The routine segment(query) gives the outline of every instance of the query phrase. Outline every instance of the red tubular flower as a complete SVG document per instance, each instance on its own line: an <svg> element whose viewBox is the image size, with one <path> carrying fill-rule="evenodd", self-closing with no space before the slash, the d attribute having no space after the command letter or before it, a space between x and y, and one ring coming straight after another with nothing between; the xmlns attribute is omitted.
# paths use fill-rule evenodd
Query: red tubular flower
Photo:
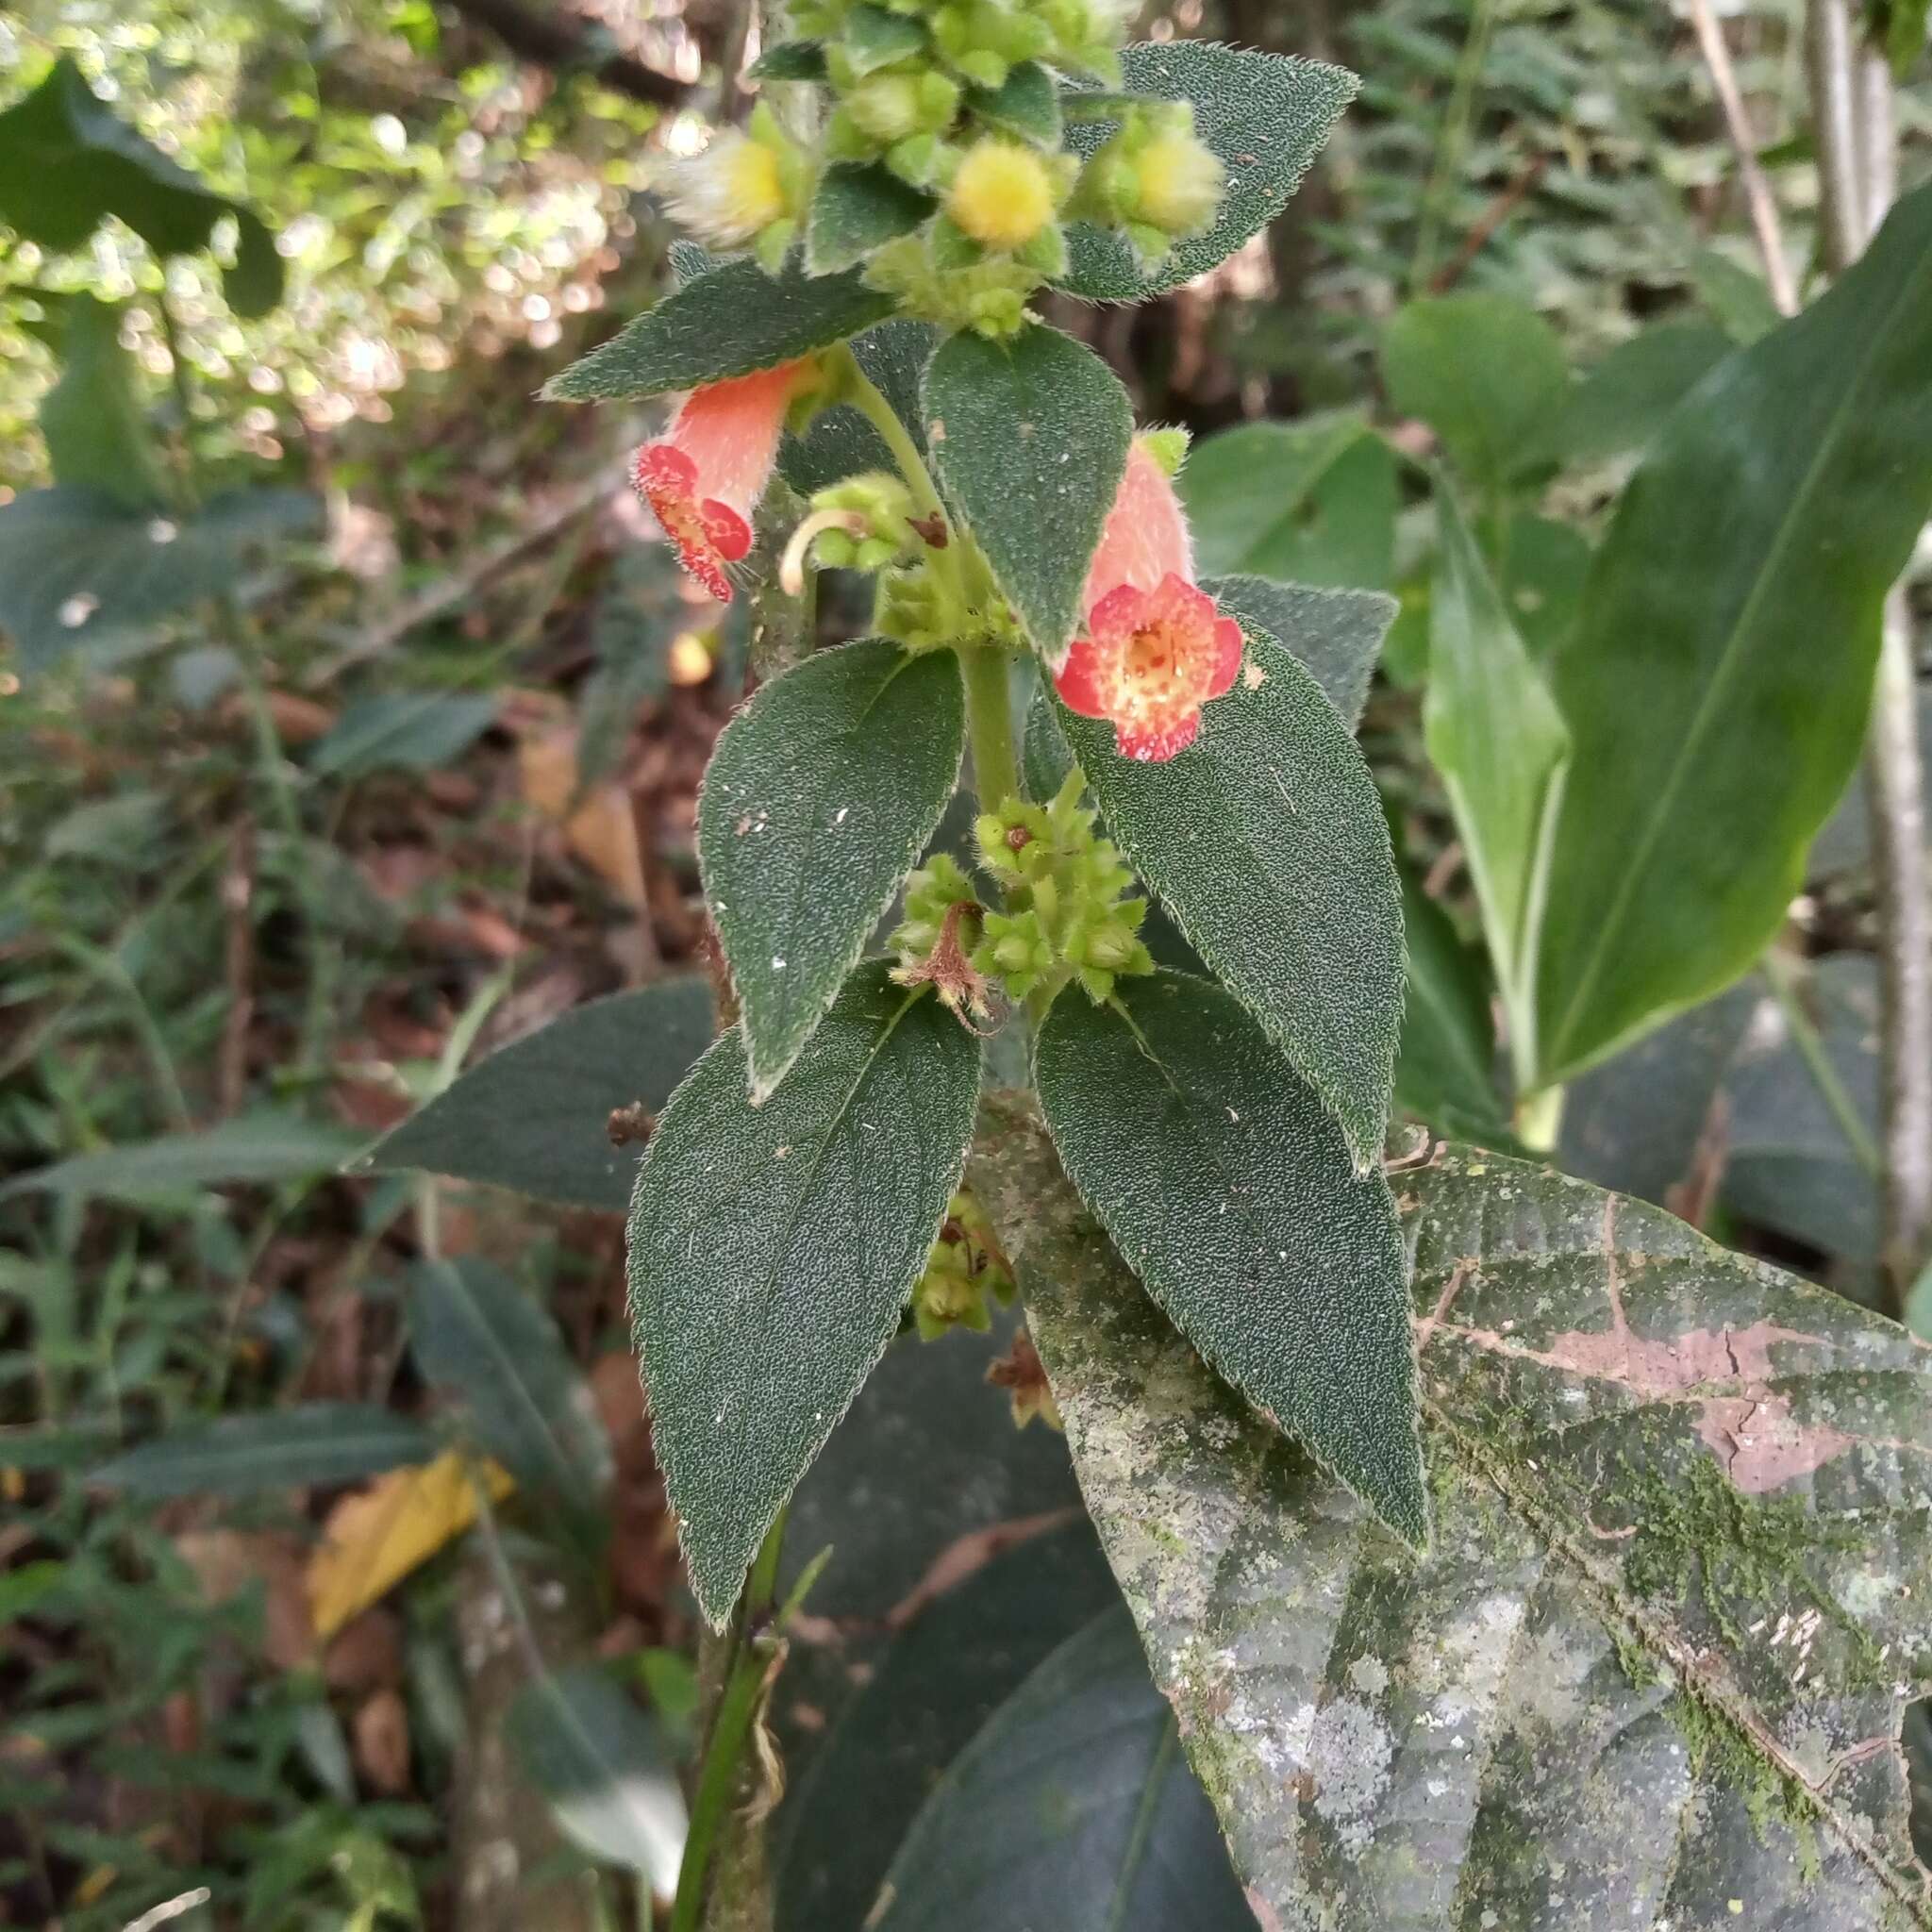
<svg viewBox="0 0 1932 1932"><path fill-rule="evenodd" d="M1212 599L1195 586L1190 537L1179 500L1164 469L1137 439L1090 571L1084 595L1087 631L1074 641L1055 683L1061 698L1076 714L1113 722L1120 753L1141 761L1166 760L1187 748L1197 736L1202 706L1228 691L1240 667L1244 641L1238 623L1221 616Z"/></svg>
<svg viewBox="0 0 1932 1932"><path fill-rule="evenodd" d="M677 549L683 565L718 601L730 602L733 592L724 566L742 558L751 548L753 512L774 468L787 409L810 375L809 360L795 360L777 367L702 387L686 397L663 438L641 448L635 458L634 482Z"/></svg>

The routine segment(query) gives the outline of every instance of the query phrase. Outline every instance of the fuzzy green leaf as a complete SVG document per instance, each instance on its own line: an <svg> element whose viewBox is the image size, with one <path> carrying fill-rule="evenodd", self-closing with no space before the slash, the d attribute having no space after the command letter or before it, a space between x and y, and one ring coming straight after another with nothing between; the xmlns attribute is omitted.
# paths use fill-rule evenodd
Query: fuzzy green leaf
<svg viewBox="0 0 1932 1932"><path fill-rule="evenodd" d="M1924 1924L1924 1876L1912 1858L1898 1733L1905 1704L1932 1686L1924 1607L1932 1580L1924 1498L1932 1472L1932 1351L1845 1300L1721 1250L1664 1213L1515 1161L1446 1150L1398 1178L1414 1254L1412 1292L1435 1517L1432 1550L1420 1560L1300 1453L1248 1416L1144 1299L1061 1183L1024 1101L991 1105L971 1174L1013 1257L1090 1508L1258 1912L1282 1925L1471 1932L1488 1916L1496 1927L1629 1925L1710 1932L1743 1924L1898 1932Z"/></svg>
<svg viewBox="0 0 1932 1932"><path fill-rule="evenodd" d="M215 1422L176 1427L142 1444L91 1472L90 1481L153 1500L199 1494L243 1495L269 1490L345 1484L395 1468L426 1462L437 1453L437 1438L420 1423L371 1405L317 1402L287 1409L225 1417Z"/></svg>
<svg viewBox="0 0 1932 1932"><path fill-rule="evenodd" d="M917 19L865 0L859 0L845 18L841 47L854 74L860 75L924 52L928 43L925 26Z"/></svg>
<svg viewBox="0 0 1932 1932"><path fill-rule="evenodd" d="M1154 1686L1130 1615L1116 1602L1057 1648L1012 1693L948 1769L915 1819L866 1924L881 1932L989 1932L989 1928L1052 1927L1054 1932L1115 1932L1124 1927L1199 1932L1254 1932L1255 1918L1231 1871L1212 1810L1181 1750L1174 1711Z"/></svg>
<svg viewBox="0 0 1932 1932"><path fill-rule="evenodd" d="M1807 847L1841 794L1863 742L1884 602L1932 508L1932 187L1902 200L1862 260L1807 312L1723 363L1672 417L1627 489L1592 571L1580 628L1550 662L1556 696L1572 732L1574 756L1555 838L1539 988L1541 1074L1560 1080L1741 974L1778 928L1803 882Z"/></svg>
<svg viewBox="0 0 1932 1932"><path fill-rule="evenodd" d="M1060 722L1114 836L1209 968L1244 1004L1340 1121L1360 1167L1379 1159L1390 1103L1402 1003L1403 945L1399 889L1379 798L1347 726L1307 670L1270 638L1250 634L1246 667L1229 693L1204 708L1198 742L1169 762L1142 764L1119 756L1111 725L1059 710Z"/></svg>
<svg viewBox="0 0 1932 1932"><path fill-rule="evenodd" d="M883 244L919 226L935 212L935 200L877 164L838 162L826 167L811 203L806 240L806 264L810 275L821 276L854 267Z"/></svg>
<svg viewBox="0 0 1932 1932"><path fill-rule="evenodd" d="M826 78L827 65L823 46L816 41L796 40L780 42L766 47L748 71L747 78L759 81L800 82L821 82Z"/></svg>
<svg viewBox="0 0 1932 1932"><path fill-rule="evenodd" d="M1265 1414L1296 1436L1405 1539L1424 1543L1427 1525L1403 1254L1391 1197L1379 1171L1358 1177L1346 1141L1318 1097L1291 1075L1257 1023L1229 995L1204 980L1168 973L1123 983L1117 1003L1100 1008L1072 991L1055 1002L1037 1042L1036 1079L1041 1107L1066 1171L1151 1295L1214 1369Z"/></svg>
<svg viewBox="0 0 1932 1932"><path fill-rule="evenodd" d="M847 339L890 315L892 299L865 287L857 270L835 275L811 275L794 259L774 277L746 257L723 263L684 282L613 338L550 379L542 392L549 401L586 402L640 399L679 391L776 366Z"/></svg>
<svg viewBox="0 0 1932 1932"><path fill-rule="evenodd" d="M1392 408L1429 424L1452 459L1474 483L1492 490L1538 460L1553 422L1566 402L1571 378L1556 331L1532 308L1504 296L1472 292L1425 298L1408 304L1389 323L1381 348L1381 371Z"/></svg>
<svg viewBox="0 0 1932 1932"><path fill-rule="evenodd" d="M698 851L706 895L738 992L754 1098L759 1101L783 1078L860 956L868 939L930 838L957 784L965 742L964 698L956 656L947 650L912 658L888 640L867 640L815 655L760 690L720 736L698 803Z"/></svg>
<svg viewBox="0 0 1932 1932"><path fill-rule="evenodd" d="M761 1107L752 1108L741 1035L721 1038L673 1097L649 1145L634 1194L627 1244L631 1307L660 1460L697 1602L713 1624L723 1624L765 1532L891 1341L958 1181L979 1084L979 1043L929 994L896 988L881 962L856 973L789 1076Z"/></svg>
<svg viewBox="0 0 1932 1932"><path fill-rule="evenodd" d="M1133 429L1131 405L1118 379L1091 349L1050 328L1032 324L1008 341L994 342L962 332L942 343L925 375L923 401L928 441L942 484L1039 651L1057 665L1083 615L1078 603L1094 550L1124 474Z"/></svg>
<svg viewBox="0 0 1932 1932"><path fill-rule="evenodd" d="M1376 591L1331 589L1277 582L1260 575L1205 577L1201 585L1225 614L1235 617L1250 634L1257 630L1286 649L1304 665L1352 731L1358 725L1379 652L1398 608L1394 599Z"/></svg>
<svg viewBox="0 0 1932 1932"><path fill-rule="evenodd" d="M1281 212L1359 85L1357 75L1338 66L1198 42L1133 43L1123 51L1124 86L1129 93L1193 104L1196 131L1227 168L1227 187L1218 218L1206 233L1179 242L1151 275L1143 273L1124 239L1091 225L1075 224L1070 231L1071 262L1060 285L1074 294L1095 301L1138 302L1185 282L1223 262ZM1092 153L1114 131L1111 123L1078 121L1069 128L1069 145L1083 156Z"/></svg>
<svg viewBox="0 0 1932 1932"><path fill-rule="evenodd" d="M480 1060L369 1150L367 1165L378 1173L415 1169L510 1189L543 1200L622 1213L629 1200L639 1157L637 1146L613 1146L608 1128L613 1111L640 1107L655 1114L714 1036L711 991L704 978L691 974L585 1004Z"/></svg>
<svg viewBox="0 0 1932 1932"><path fill-rule="evenodd" d="M1063 123L1059 95L1050 72L1038 61L1023 61L1012 67L1000 89L969 88L966 106L984 123L1048 149L1061 145Z"/></svg>
<svg viewBox="0 0 1932 1932"><path fill-rule="evenodd" d="M1564 781L1570 735L1493 583L1449 485L1440 478L1436 491L1440 536L1430 629L1430 671L1423 708L1426 748L1443 780L1477 894L1510 1030L1520 1084L1529 1087L1536 1067L1533 993L1537 941L1550 834Z"/></svg>

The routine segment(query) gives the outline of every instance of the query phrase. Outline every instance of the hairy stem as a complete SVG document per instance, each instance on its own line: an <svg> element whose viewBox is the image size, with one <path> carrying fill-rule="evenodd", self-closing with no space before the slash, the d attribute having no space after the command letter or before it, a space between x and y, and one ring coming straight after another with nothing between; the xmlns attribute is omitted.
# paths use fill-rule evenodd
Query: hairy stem
<svg viewBox="0 0 1932 1932"><path fill-rule="evenodd" d="M1003 649L975 644L959 649L968 704L969 728L975 785L981 807L990 812L1019 792L1020 783L1016 760L1008 675L1008 657Z"/></svg>

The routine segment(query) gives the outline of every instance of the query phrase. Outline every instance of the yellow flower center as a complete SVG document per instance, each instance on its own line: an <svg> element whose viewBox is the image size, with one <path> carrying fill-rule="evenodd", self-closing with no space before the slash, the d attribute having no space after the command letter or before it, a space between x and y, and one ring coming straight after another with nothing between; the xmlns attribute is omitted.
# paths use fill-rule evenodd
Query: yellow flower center
<svg viewBox="0 0 1932 1932"><path fill-rule="evenodd" d="M749 234L760 231L785 215L786 205L778 159L771 149L755 141L736 143L723 160L721 196L731 225Z"/></svg>

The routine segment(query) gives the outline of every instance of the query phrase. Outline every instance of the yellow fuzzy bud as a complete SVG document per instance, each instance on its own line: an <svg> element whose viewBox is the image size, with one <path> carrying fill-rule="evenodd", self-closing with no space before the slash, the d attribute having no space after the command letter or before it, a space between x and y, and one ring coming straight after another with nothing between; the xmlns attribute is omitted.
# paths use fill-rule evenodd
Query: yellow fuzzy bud
<svg viewBox="0 0 1932 1932"><path fill-rule="evenodd" d="M957 170L945 202L948 214L962 232L988 248L1008 252L1025 246L1054 219L1056 205L1055 185L1045 163L1030 150L1012 142L992 138L980 141L966 153Z"/></svg>
<svg viewBox="0 0 1932 1932"><path fill-rule="evenodd" d="M1137 156L1138 217L1171 235L1190 235L1207 226L1218 210L1224 184L1224 168L1219 158L1191 132L1174 131L1154 136Z"/></svg>
<svg viewBox="0 0 1932 1932"><path fill-rule="evenodd" d="M673 211L692 233L708 242L729 246L748 242L788 213L781 158L771 147L733 130L718 136L702 155L666 169L664 186Z"/></svg>

